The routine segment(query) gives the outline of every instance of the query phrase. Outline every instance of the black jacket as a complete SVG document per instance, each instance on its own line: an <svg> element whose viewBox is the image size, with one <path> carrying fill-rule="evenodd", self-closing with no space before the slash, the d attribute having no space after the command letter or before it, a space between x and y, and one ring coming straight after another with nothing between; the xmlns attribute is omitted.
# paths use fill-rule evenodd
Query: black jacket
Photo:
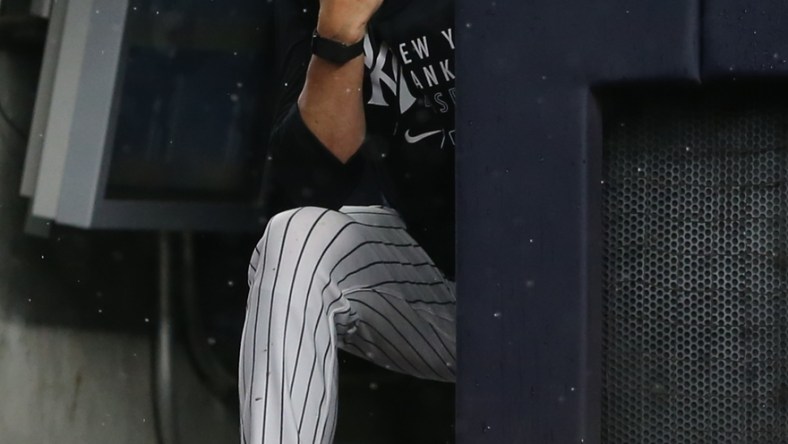
<svg viewBox="0 0 788 444"><path fill-rule="evenodd" d="M454 113L455 106L453 4L452 0L387 0L371 22L365 48L365 106L368 134L364 146L348 163L342 164L307 130L295 104L303 85L311 54L311 35L316 25L318 6L316 1L280 0L275 7L275 45L280 87L270 145L267 172L273 193L271 197L277 211L298 206L317 206L336 209L344 205L366 177L374 177L385 202L401 213L410 233L425 249L448 276L453 275L454 239L454 159L455 136Z"/></svg>

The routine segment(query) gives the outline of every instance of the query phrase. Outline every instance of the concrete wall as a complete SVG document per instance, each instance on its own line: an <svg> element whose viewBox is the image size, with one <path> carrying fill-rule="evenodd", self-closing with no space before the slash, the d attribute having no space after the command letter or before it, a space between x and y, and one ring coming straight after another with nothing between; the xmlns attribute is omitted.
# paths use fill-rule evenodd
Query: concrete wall
<svg viewBox="0 0 788 444"><path fill-rule="evenodd" d="M39 239L24 235L22 231L28 203L18 195L26 142L0 120L0 443L17 444L51 443L66 444L139 444L156 442L151 387L151 338L156 297L155 273L156 245L154 235L143 233L94 233L55 227L50 239ZM235 413L207 393L181 350L176 363L179 423L183 443L238 443ZM0 53L0 103L19 125L26 128L32 111L40 56Z"/></svg>

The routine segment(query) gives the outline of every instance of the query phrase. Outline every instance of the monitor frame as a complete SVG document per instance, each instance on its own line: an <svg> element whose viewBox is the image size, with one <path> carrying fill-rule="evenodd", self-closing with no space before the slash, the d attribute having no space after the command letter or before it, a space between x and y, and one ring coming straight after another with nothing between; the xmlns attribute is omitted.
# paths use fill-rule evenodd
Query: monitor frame
<svg viewBox="0 0 788 444"><path fill-rule="evenodd" d="M33 199L32 215L72 226L91 229L231 231L260 232L265 224L261 202L237 202L119 199L106 198L106 192L123 82L126 20L129 7L129 0L69 0L65 17L65 26L60 47L40 164Z"/></svg>

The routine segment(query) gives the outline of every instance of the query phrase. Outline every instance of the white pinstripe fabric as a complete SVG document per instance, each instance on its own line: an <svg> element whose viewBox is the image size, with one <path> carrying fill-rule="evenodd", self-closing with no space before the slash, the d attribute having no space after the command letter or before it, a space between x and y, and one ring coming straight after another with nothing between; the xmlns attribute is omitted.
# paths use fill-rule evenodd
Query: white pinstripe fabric
<svg viewBox="0 0 788 444"><path fill-rule="evenodd" d="M308 207L284 212L272 218L251 259L249 271L250 290L241 346L239 377L242 439L243 444L283 444L332 443L337 407L337 346L392 370L427 379L453 381L455 361L455 301L454 284L446 279L424 251L405 230L403 222L394 210L382 207L343 207L340 212Z"/></svg>

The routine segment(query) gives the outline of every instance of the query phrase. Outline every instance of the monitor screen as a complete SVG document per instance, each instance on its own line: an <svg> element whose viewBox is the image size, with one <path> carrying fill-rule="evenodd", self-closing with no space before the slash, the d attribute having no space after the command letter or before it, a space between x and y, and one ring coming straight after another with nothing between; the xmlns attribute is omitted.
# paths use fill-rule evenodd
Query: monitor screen
<svg viewBox="0 0 788 444"><path fill-rule="evenodd" d="M117 85L115 126L109 149L111 154L104 199L240 202L253 200L259 193L267 139L271 88L270 12L271 2L248 0L194 2L190 0L131 0L128 7L123 48L121 52Z"/></svg>

